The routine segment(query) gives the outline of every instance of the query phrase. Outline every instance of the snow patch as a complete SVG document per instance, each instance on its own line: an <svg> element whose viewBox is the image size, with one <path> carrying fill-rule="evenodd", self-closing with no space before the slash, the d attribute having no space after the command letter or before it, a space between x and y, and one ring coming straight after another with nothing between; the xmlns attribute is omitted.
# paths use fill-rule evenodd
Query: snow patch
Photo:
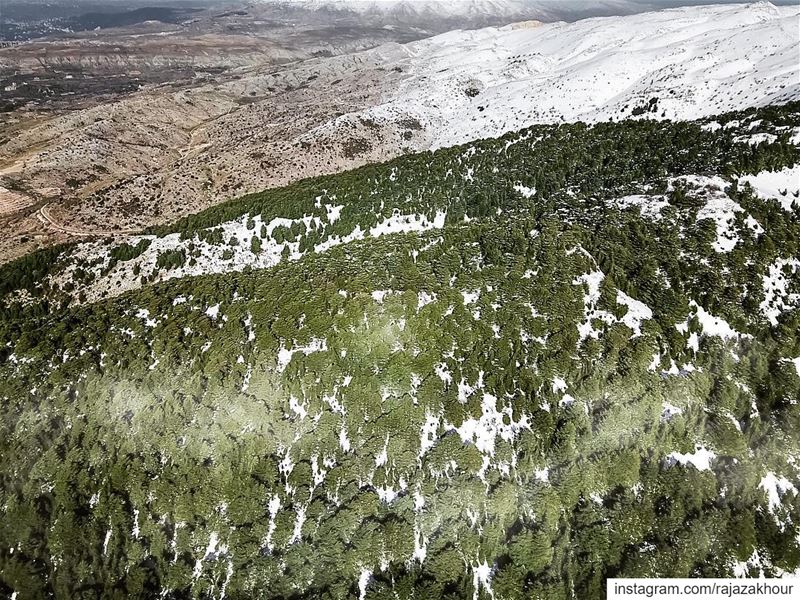
<svg viewBox="0 0 800 600"><path fill-rule="evenodd" d="M521 184L515 184L512 188L525 198L529 198L533 197L536 193L536 188L527 187Z"/></svg>
<svg viewBox="0 0 800 600"><path fill-rule="evenodd" d="M760 309L772 326L776 326L780 315L785 311L790 310L800 302L800 293L789 292L790 281L787 277L787 272L792 276L796 275L800 269L800 261L796 258L784 259L780 258L768 266L768 274L763 276L763 283L764 299L760 305Z"/></svg>
<svg viewBox="0 0 800 600"><path fill-rule="evenodd" d="M485 559L483 562L473 565L473 585L474 591L473 600L478 600L480 588L485 589L492 599L494 596L491 586L491 580L492 570Z"/></svg>
<svg viewBox="0 0 800 600"><path fill-rule="evenodd" d="M682 409L667 402L663 402L663 409L661 417L661 422L667 422L672 420L672 418L683 413Z"/></svg>
<svg viewBox="0 0 800 600"><path fill-rule="evenodd" d="M444 227L446 215L446 211L438 211L432 221L429 221L426 215L406 214L401 214L399 209L395 209L392 216L384 220L368 230L371 237L378 237L382 235L413 232L422 232L431 229L440 229Z"/></svg>
<svg viewBox="0 0 800 600"><path fill-rule="evenodd" d="M358 581L359 595L359 600L364 600L366 596L366 590L369 582L372 576L372 571L368 569L362 569L360 573Z"/></svg>
<svg viewBox="0 0 800 600"><path fill-rule="evenodd" d="M287 349L282 347L278 354L277 361L277 370L279 373L283 372L290 362L294 354L299 352L307 356L312 353L326 351L327 349L327 339L312 338L311 342L305 346L299 346L292 349Z"/></svg>
<svg viewBox="0 0 800 600"><path fill-rule="evenodd" d="M631 297L620 291L618 291L616 300L618 304L624 305L628 307L628 311L621 321L634 332L632 338L641 336L641 327L642 321L652 319L653 315L652 310L643 303Z"/></svg>
<svg viewBox="0 0 800 600"><path fill-rule="evenodd" d="M740 183L748 183L760 198L777 200L784 210L791 212L800 207L800 163L792 167L787 167L779 171L762 171L755 175L749 175L743 176L739 179Z"/></svg>
<svg viewBox="0 0 800 600"><path fill-rule="evenodd" d="M497 409L497 397L488 393L484 393L481 406L482 414L478 419L470 418L464 420L456 430L464 442L474 443L477 449L486 456L493 456L497 437L509 442L513 440L519 430L530 427L524 415L517 423L513 419L513 412L510 404L499 411Z"/></svg>
<svg viewBox="0 0 800 600"><path fill-rule="evenodd" d="M768 472L762 479L758 487L766 492L768 501L768 509L771 514L775 515L778 508L782 506L782 501L783 497L790 493L794 495L798 493L796 488L785 476L778 476L773 472ZM785 527L785 523L778 521L782 531Z"/></svg>
<svg viewBox="0 0 800 600"><path fill-rule="evenodd" d="M661 219L661 210L670 205L664 196L634 195L629 195L612 200L612 204L621 209L635 207L639 208L641 215L656 221Z"/></svg>
<svg viewBox="0 0 800 600"><path fill-rule="evenodd" d="M691 464L700 471L711 470L711 461L716 458L716 454L702 446L697 445L694 452L690 454L685 454L677 452L670 453L666 458L667 467L678 463L684 465Z"/></svg>

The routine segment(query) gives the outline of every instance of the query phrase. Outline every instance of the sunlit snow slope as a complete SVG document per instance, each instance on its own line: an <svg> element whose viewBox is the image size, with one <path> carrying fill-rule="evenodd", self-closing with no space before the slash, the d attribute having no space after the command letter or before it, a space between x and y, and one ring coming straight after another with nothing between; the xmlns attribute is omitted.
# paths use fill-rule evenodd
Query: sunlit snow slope
<svg viewBox="0 0 800 600"><path fill-rule="evenodd" d="M409 15L426 16L442 18L476 15L499 16L512 16L533 12L528 3L516 0L355 0L273 0L274 3L314 10L346 11L364 14L383 14L396 16Z"/></svg>
<svg viewBox="0 0 800 600"><path fill-rule="evenodd" d="M573 23L542 24L535 22L471 31L455 31L400 47L401 52L394 67L408 74L400 85L386 93L384 103L355 115L346 115L316 130L316 135L329 135L348 127L358 117L386 123L417 119L429 132L433 149L497 135L537 123L581 120L589 122L632 117L649 118L691 119L750 106L758 106L799 98L800 8L763 3L682 8L628 16L589 19Z"/></svg>

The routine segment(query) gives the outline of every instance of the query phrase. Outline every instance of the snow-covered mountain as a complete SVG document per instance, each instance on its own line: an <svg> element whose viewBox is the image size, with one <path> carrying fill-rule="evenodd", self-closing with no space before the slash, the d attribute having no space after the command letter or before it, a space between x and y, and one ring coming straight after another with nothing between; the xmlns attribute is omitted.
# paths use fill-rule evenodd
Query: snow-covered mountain
<svg viewBox="0 0 800 600"><path fill-rule="evenodd" d="M360 15L365 17L380 18L390 22L397 21L406 25L445 20L461 21L466 24L482 21L510 22L514 19L534 19L550 22L563 20L569 21L602 16L627 15L694 4L725 4L726 0L649 0L598 0L590 2L583 0L260 0L261 3L336 15ZM791 0L777 0L776 3L792 4Z"/></svg>
<svg viewBox="0 0 800 600"><path fill-rule="evenodd" d="M430 13L435 12L442 16L484 13L497 14L509 14L526 11L526 3L519 0L460 0L456 1L448 0L278 0L279 3L315 10L349 11L361 13Z"/></svg>
<svg viewBox="0 0 800 600"><path fill-rule="evenodd" d="M355 13L360 15L407 19L432 18L446 19L451 18L490 17L513 17L532 14L533 9L526 3L519 0L460 0L455 2L446 0L262 0L268 3L294 8L313 11L325 11L335 13Z"/></svg>
<svg viewBox="0 0 800 600"><path fill-rule="evenodd" d="M430 134L431 147L441 147L505 133L536 123L567 121L599 121L632 117L682 119L696 118L741 108L800 98L800 73L797 58L800 53L800 7L777 7L765 1L753 4L690 7L625 16L588 19L573 23L521 23L472 31L454 31L400 47L386 54L398 57L389 65L407 74L400 84L385 91L385 102L355 115L346 115L314 132L318 135L352 127L353 120L359 118L386 123L417 119Z"/></svg>
<svg viewBox="0 0 800 600"><path fill-rule="evenodd" d="M443 22L455 23L457 27L472 27L484 25L500 25L520 20L538 19L550 22L561 20L571 21L591 16L625 14L647 10L647 5L630 0L601 0L590 3L580 0L260 0L275 5L316 12L330 13L335 16L354 15L369 19L376 19L391 24L414 25L424 27Z"/></svg>

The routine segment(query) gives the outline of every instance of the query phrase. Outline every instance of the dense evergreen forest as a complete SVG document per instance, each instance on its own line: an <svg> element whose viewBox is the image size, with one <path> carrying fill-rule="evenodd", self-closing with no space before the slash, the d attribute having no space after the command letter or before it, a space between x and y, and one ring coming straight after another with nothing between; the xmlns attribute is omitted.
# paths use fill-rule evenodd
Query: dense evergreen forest
<svg viewBox="0 0 800 600"><path fill-rule="evenodd" d="M400 159L237 199L136 238L78 244L35 253L0 269L0 594L17 598L514 599L604 598L607 577L774 575L800 570L800 203L756 193L741 177L800 164L800 150L791 138L800 126L800 103L734 113L695 123L642 121L538 126L499 138Z"/></svg>

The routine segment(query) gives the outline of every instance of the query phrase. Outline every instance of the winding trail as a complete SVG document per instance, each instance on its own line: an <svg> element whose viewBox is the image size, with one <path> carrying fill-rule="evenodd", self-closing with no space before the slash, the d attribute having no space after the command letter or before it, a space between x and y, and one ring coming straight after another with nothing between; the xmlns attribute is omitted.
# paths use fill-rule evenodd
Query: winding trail
<svg viewBox="0 0 800 600"><path fill-rule="evenodd" d="M56 230L69 235L86 237L91 236L101 237L121 235L129 235L137 233L139 231L130 229L110 230L88 230L75 228L66 226L59 223L50 215L48 208L49 204L44 204L38 211L37 215L40 221L52 228Z"/></svg>

